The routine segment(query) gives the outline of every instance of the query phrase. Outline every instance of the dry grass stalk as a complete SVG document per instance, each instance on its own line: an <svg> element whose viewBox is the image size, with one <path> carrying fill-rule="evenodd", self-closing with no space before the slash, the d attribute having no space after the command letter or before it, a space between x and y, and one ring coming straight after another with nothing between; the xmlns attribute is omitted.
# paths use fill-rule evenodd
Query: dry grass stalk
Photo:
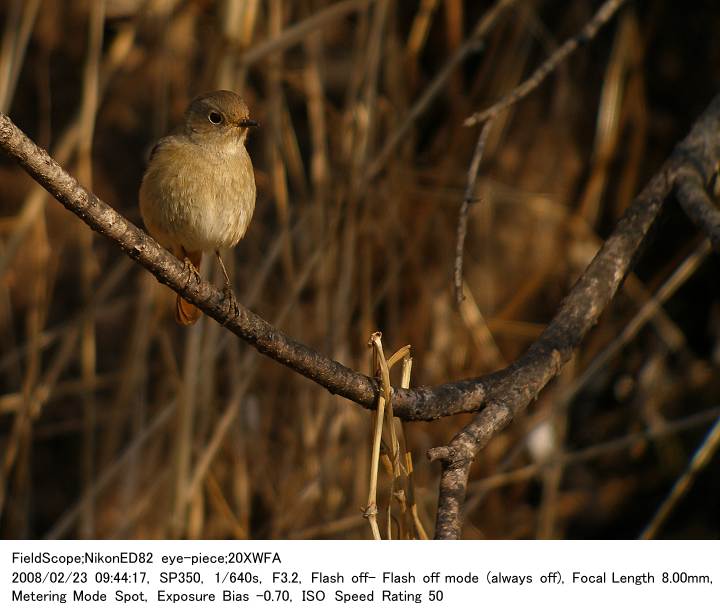
<svg viewBox="0 0 720 616"><path fill-rule="evenodd" d="M390 383L390 369L402 360L401 388L409 388L412 368L412 359L409 345L398 350L386 360L379 332L374 332L367 345L371 347L371 371L380 377L381 393L373 420L371 461L368 501L363 513L364 517L368 519L373 537L378 540L382 538L380 528L377 522L378 508L377 503L377 492L379 469L379 464L381 460L389 479L388 497L385 512L386 525L385 533L386 539L393 539L393 529L395 529L395 538L404 539L418 538L426 539L427 535L419 518L415 496L415 492L411 453L405 449L406 445L401 422L392 413L392 387ZM393 504L399 509L398 513L393 513Z"/></svg>

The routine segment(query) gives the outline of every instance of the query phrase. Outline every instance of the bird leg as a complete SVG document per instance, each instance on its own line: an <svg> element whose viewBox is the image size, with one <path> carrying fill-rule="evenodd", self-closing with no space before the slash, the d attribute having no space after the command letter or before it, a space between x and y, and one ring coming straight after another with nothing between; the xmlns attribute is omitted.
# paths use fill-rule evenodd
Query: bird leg
<svg viewBox="0 0 720 616"><path fill-rule="evenodd" d="M225 280L223 291L224 298L222 302L228 303L235 319L239 317L240 313L238 304L233 292L231 282L225 266L220 254L219 248L215 252L223 273Z"/></svg>

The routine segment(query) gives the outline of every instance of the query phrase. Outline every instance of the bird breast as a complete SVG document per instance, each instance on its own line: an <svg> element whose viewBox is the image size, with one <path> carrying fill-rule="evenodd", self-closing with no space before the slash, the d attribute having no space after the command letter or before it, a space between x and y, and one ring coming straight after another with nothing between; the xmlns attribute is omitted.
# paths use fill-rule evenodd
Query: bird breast
<svg viewBox="0 0 720 616"><path fill-rule="evenodd" d="M146 227L162 243L169 247L181 245L188 251L207 251L234 246L244 235L254 211L256 192L252 163L243 143L239 141L223 145L197 144L183 136L174 136L161 140L151 160L140 190L140 208Z"/></svg>

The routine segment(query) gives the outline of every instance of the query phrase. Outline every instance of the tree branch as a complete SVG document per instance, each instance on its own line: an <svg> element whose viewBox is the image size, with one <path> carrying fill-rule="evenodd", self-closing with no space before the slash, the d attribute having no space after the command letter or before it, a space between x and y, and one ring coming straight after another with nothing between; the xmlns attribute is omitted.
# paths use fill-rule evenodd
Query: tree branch
<svg viewBox="0 0 720 616"><path fill-rule="evenodd" d="M239 314L236 318L229 305L223 303L223 293L207 282L188 275L182 263L144 232L84 187L61 167L48 153L33 142L5 114L0 114L0 148L16 161L40 184L69 210L82 219L87 225L119 246L123 251L149 271L162 283L168 286L199 307L208 315L267 355L324 386L329 390L367 407L373 406L377 393L377 388L373 380L324 356L283 334L257 315L241 306Z"/></svg>
<svg viewBox="0 0 720 616"><path fill-rule="evenodd" d="M507 425L540 391L570 357L613 296L627 273L663 202L678 177L692 166L704 187L712 175L720 155L720 99L718 95L694 126L689 136L678 146L668 162L635 201L566 299L547 329L522 357L504 370L477 378L438 386L396 390L393 394L393 404L396 415L406 420L430 420L454 414L482 411L448 446L431 450L429 457L443 461L436 536L440 538L459 537L462 505L472 460L495 433ZM368 408L375 406L379 390L376 381L351 369L290 338L241 305L237 317L224 302L222 292L204 281L188 275L182 263L141 230L83 187L41 148L33 142L4 114L0 114L0 148L15 160L51 194L92 228L111 240L159 280L201 308L204 312L261 352L337 394Z"/></svg>
<svg viewBox="0 0 720 616"><path fill-rule="evenodd" d="M367 408L376 406L379 389L376 381L329 358L286 335L245 307L240 306L237 317L224 300L223 293L207 282L188 275L184 265L148 235L83 186L60 166L47 152L32 141L4 114L0 114L0 148L23 167L34 179L69 210L82 219L87 225L116 244L129 256L149 271L160 281L202 309L206 314L269 357L323 386L331 392L351 400ZM480 378L437 386L396 390L392 398L396 416L409 421L432 420L452 414L473 412L481 408L487 385L495 381L495 374Z"/></svg>
<svg viewBox="0 0 720 616"><path fill-rule="evenodd" d="M678 200L688 216L709 238L714 250L720 252L720 210L713 203L706 189L707 182L703 177L701 173L694 165L691 160L687 163L676 178Z"/></svg>
<svg viewBox="0 0 720 616"><path fill-rule="evenodd" d="M449 446L432 449L428 454L431 460L442 460L442 470L435 538L456 539L460 537L462 526L461 506L464 501L471 463L480 450L484 448L494 434L508 425L517 413L525 408L570 358L588 331L596 322L629 271L653 222L656 218L666 197L679 181L686 178L691 169L701 186L705 186L713 174L720 156L720 96L716 96L689 134L675 149L670 158L628 209L600 250L564 301L560 309L547 328L527 352L507 369L505 376L488 389L484 403L486 408L455 436Z"/></svg>

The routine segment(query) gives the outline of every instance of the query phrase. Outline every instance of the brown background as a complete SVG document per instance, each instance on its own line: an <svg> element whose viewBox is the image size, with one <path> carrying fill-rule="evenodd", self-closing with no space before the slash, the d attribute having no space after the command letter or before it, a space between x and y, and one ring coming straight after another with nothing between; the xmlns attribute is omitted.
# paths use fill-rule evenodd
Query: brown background
<svg viewBox="0 0 720 616"><path fill-rule="evenodd" d="M380 329L386 350L413 345L413 384L435 384L490 372L516 358L535 338L624 209L720 87L720 6L712 2L633 2L529 96L501 117L488 141L466 242L465 275L470 294L459 312L451 290L456 220L478 131L462 121L507 93L590 18L600 2L518 2L498 19L480 52L471 54L453 73L370 182L366 175L385 145L492 4L484 1L391 2L363 2L273 53L261 53L266 43L287 41L287 29L337 3L321 1L108 1L104 16L83 1L22 2L2 2L1 109L102 198L138 224L137 191L151 144L179 122L189 97L218 87L240 90L262 126L249 139L258 187L256 216L245 239L232 254L237 299L298 339L358 370L369 369L368 336ZM370 414L258 355L207 319L190 331L175 326L167 291L37 188L17 166L0 160L0 439L3 537L237 538L368 537L360 509L367 502ZM720 263L716 255L702 260L653 322L643 327L572 397L577 380L702 240L673 202L668 204L634 273L571 363L522 417L484 449L471 474L465 537L638 537L716 420L720 393ZM720 474L715 456L675 508L660 537L717 537L720 532ZM468 419L462 417L406 427L421 519L432 530L439 469L424 459L427 448L446 443ZM665 429L663 438L644 439L643 431ZM179 506L177 495L190 487L188 500ZM557 462L561 453L583 453Z"/></svg>

